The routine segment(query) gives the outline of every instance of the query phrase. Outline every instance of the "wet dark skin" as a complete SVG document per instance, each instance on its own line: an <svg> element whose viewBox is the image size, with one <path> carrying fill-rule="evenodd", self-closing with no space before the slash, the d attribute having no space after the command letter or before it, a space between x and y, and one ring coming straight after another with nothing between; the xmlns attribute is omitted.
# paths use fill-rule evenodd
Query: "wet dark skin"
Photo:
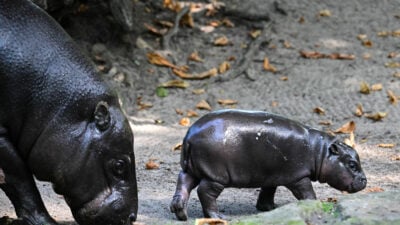
<svg viewBox="0 0 400 225"><path fill-rule="evenodd" d="M225 187L248 188L262 187L255 207L262 211L274 210L274 194L278 186L286 186L297 199L317 199L311 181L317 181L327 183L334 188L352 193L362 190L366 187L367 180L362 170L357 152L352 148L323 132L278 115L256 111L228 110L221 110L206 115L194 123L189 129L183 141L183 149L181 155L181 165L182 169L179 174L176 189L170 208L179 220L187 220L187 204L191 191L196 187L205 217L220 218L225 218L218 210L216 200Z"/></svg>
<svg viewBox="0 0 400 225"><path fill-rule="evenodd" d="M101 81L92 64L78 49L72 40L56 22L44 12L28 0L0 0L0 177L0 187L10 199L22 224L56 224L55 220L50 217L35 185L33 176L40 180L52 182L56 193L63 195L78 223L85 225L99 224L104 225L129 224L136 219L138 203L133 146L133 135L128 122L121 110L116 95Z"/></svg>

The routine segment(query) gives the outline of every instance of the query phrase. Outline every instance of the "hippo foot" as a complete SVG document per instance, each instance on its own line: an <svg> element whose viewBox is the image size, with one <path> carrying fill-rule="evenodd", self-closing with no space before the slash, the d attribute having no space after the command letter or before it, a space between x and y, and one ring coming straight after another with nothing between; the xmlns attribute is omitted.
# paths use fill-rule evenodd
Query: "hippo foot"
<svg viewBox="0 0 400 225"><path fill-rule="evenodd" d="M170 211L176 215L177 219L182 221L186 221L188 217L187 216L187 203L183 198L183 197L179 195L175 195L177 196L174 196L172 201L170 205Z"/></svg>
<svg viewBox="0 0 400 225"><path fill-rule="evenodd" d="M260 204L262 203L257 203L256 208L260 211L270 211L276 208L276 205L274 203L270 204L272 203Z"/></svg>
<svg viewBox="0 0 400 225"><path fill-rule="evenodd" d="M228 217L223 214L219 212L208 212L207 214L206 212L206 217L218 219L221 219L226 220L227 218Z"/></svg>

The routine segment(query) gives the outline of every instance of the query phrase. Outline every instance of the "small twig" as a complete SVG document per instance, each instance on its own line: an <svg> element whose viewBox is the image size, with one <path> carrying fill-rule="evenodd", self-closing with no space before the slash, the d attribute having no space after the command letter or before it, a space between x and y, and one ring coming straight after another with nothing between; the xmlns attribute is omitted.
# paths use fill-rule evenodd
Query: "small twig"
<svg viewBox="0 0 400 225"><path fill-rule="evenodd" d="M170 48L169 43L170 43L170 39L177 33L179 29L179 25L180 21L184 15L185 15L190 12L190 7L186 6L183 8L177 14L175 20L174 27L168 31L168 33L163 36L161 45L162 49L167 50L171 49Z"/></svg>
<svg viewBox="0 0 400 225"><path fill-rule="evenodd" d="M255 53L259 48L262 43L266 41L268 32L272 31L271 30L271 22L264 24L263 30L262 31L260 35L252 42L250 44L247 51L242 55L240 57L238 60L237 66L231 69L226 73L222 76L216 76L213 81L219 82L223 82L234 79L241 75L242 74L248 69L249 65L253 60L253 57Z"/></svg>

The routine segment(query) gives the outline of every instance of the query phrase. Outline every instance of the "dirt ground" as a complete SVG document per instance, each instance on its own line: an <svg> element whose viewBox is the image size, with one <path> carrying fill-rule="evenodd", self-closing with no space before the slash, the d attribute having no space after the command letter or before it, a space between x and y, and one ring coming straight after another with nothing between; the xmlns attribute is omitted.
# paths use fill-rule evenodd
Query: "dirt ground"
<svg viewBox="0 0 400 225"><path fill-rule="evenodd" d="M196 109L196 104L202 100L207 101L213 110L231 108L267 111L284 115L325 131L335 130L351 120L356 124L355 141L368 182L367 189L363 192L395 190L400 188L400 103L391 104L388 91L393 91L399 101L400 91L400 54L400 1L349 0L331 1L302 0L296 1L250 1L246 2L225 0L226 8L209 17L201 13L193 15L195 28L181 26L178 32L171 40L168 48L161 47L162 37L147 32L142 23L154 24L155 19L173 21L176 14L165 9L156 1L138 1L135 6L137 29L130 34L118 35L110 34L99 37L94 34L90 38L76 31L85 24L62 23L82 47L94 60L104 78L118 91L135 135L135 150L139 191L139 209L138 222L146 224L167 224L177 220L169 211L169 204L174 193L179 166L180 152L172 147L181 142L188 127L180 125L179 121L186 116L187 110L194 110L201 116L209 111ZM167 97L157 97L156 88L162 83L178 78L170 68L150 64L146 56L147 52L157 52L164 55L173 63L179 66L188 65L192 74L216 68L224 61L229 61L232 71L237 69L245 54L255 41L248 33L263 29L268 17L272 23L271 31L264 32L266 41L256 48L244 73L221 83L217 78L187 81L190 86L183 89L169 87ZM259 189L226 189L218 199L219 209L231 218L258 213L255 206ZM74 224L69 210L62 197L53 194L50 184L39 182L39 186L44 200L51 215L63 224ZM354 59L343 60L330 58L310 59L301 56L300 51L313 51L329 55L335 53L354 55ZM324 184L314 183L315 190L320 200L345 195ZM202 217L202 210L195 191L193 191L188 208L189 218ZM12 206L4 194L0 192L0 217L5 216L15 217ZM279 188L276 197L276 204L283 205L297 200L284 188ZM220 25L208 34L200 29L213 21L221 21L227 17L235 26ZM370 85L381 84L383 89L364 94L360 93L360 84L364 81ZM367 118L365 114L374 114L380 112L388 113L380 122ZM225 35L230 43L224 46L214 46L214 40ZM196 50L204 62L187 61L190 54ZM277 72L263 70L263 63L266 56ZM158 169L148 170L144 167L150 158L159 165ZM222 106L217 101L222 99L231 99L238 102L232 106ZM362 104L364 115L358 118L355 113L358 104ZM323 115L313 112L317 106L325 110ZM395 144L390 148L377 147L382 144ZM205 89L203 94L193 94L196 89ZM233 74L226 73L217 75L222 78ZM322 125L323 121L329 121L331 125ZM189 122L194 123L197 117L192 117ZM194 224L191 220L180 224ZM349 134L343 134L341 138L348 138ZM150 108L140 109L150 103ZM92 32L102 33L101 28ZM177 108L185 114L177 114Z"/></svg>

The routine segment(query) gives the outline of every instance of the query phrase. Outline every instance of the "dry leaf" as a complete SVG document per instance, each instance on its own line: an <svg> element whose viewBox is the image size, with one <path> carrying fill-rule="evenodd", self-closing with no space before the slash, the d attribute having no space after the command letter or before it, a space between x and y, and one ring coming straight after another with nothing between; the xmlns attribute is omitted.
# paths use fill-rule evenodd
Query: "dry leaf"
<svg viewBox="0 0 400 225"><path fill-rule="evenodd" d="M175 109L175 112L179 115L183 115L184 113L184 111L180 109Z"/></svg>
<svg viewBox="0 0 400 225"><path fill-rule="evenodd" d="M320 52L312 51L300 51L300 55L305 58L312 59L318 59L326 57L323 55L325 54L318 53Z"/></svg>
<svg viewBox="0 0 400 225"><path fill-rule="evenodd" d="M269 60L266 56L264 59L263 66L264 70L269 71L275 73L277 70L274 66L269 63Z"/></svg>
<svg viewBox="0 0 400 225"><path fill-rule="evenodd" d="M272 101L271 103L271 107L276 107L280 104L276 101Z"/></svg>
<svg viewBox="0 0 400 225"><path fill-rule="evenodd" d="M390 158L392 159L390 160L395 161L400 161L400 155L396 155Z"/></svg>
<svg viewBox="0 0 400 225"><path fill-rule="evenodd" d="M189 126L190 124L190 119L186 117L185 117L183 118L179 121L179 124L182 126Z"/></svg>
<svg viewBox="0 0 400 225"><path fill-rule="evenodd" d="M149 52L148 54L147 52L147 57L150 63L156 65L168 67L176 69L178 69L180 68L170 62L162 56L160 54L153 52Z"/></svg>
<svg viewBox="0 0 400 225"><path fill-rule="evenodd" d="M357 39L359 39L361 41L367 39L367 35L365 34L359 34L358 36L357 34Z"/></svg>
<svg viewBox="0 0 400 225"><path fill-rule="evenodd" d="M383 89L383 85L380 83L376 84L375 84L371 86L371 90L374 91L381 91Z"/></svg>
<svg viewBox="0 0 400 225"><path fill-rule="evenodd" d="M230 99L219 99L218 102L220 105L234 105L238 103L238 101Z"/></svg>
<svg viewBox="0 0 400 225"><path fill-rule="evenodd" d="M175 145L172 149L172 151L182 150L182 143L179 143Z"/></svg>
<svg viewBox="0 0 400 225"><path fill-rule="evenodd" d="M233 23L233 22L226 18L225 17L222 21L222 24L226 26L227 27L231 27L231 28L235 26Z"/></svg>
<svg viewBox="0 0 400 225"><path fill-rule="evenodd" d="M213 68L209 70L201 73L199 74L188 74L183 71L180 69L173 69L173 73L179 77L183 79L199 80L208 78L214 76L215 76L218 74L218 70L215 68Z"/></svg>
<svg viewBox="0 0 400 225"><path fill-rule="evenodd" d="M201 100L196 106L197 109L202 109L211 111L212 108L211 107L205 100Z"/></svg>
<svg viewBox="0 0 400 225"><path fill-rule="evenodd" d="M288 77L287 76L283 76L279 78L281 79L280 80L284 81L288 81Z"/></svg>
<svg viewBox="0 0 400 225"><path fill-rule="evenodd" d="M321 121L317 124L328 126L332 125L332 122L328 120L324 120L326 121Z"/></svg>
<svg viewBox="0 0 400 225"><path fill-rule="evenodd" d="M285 40L283 43L283 45L284 47L290 49L288 48L292 48L292 47L291 43Z"/></svg>
<svg viewBox="0 0 400 225"><path fill-rule="evenodd" d="M226 72L226 71L230 69L230 63L226 61L224 61L224 62L220 64L219 69L219 73L222 74Z"/></svg>
<svg viewBox="0 0 400 225"><path fill-rule="evenodd" d="M185 14L182 18L180 22L181 24L186 25L192 28L194 27L194 21L191 13L186 13L188 14Z"/></svg>
<svg viewBox="0 0 400 225"><path fill-rule="evenodd" d="M400 72L395 72L393 75L393 77L400 78Z"/></svg>
<svg viewBox="0 0 400 225"><path fill-rule="evenodd" d="M355 140L354 132L351 132L349 136L349 138L344 139L344 143L353 148L354 148L356 147Z"/></svg>
<svg viewBox="0 0 400 225"><path fill-rule="evenodd" d="M205 33L210 33L214 31L216 29L212 26L200 26L200 30Z"/></svg>
<svg viewBox="0 0 400 225"><path fill-rule="evenodd" d="M371 188L367 188L363 191L369 193L379 192L383 192L385 190L383 188L379 187L369 187Z"/></svg>
<svg viewBox="0 0 400 225"><path fill-rule="evenodd" d="M147 163L145 164L145 168L148 170L157 169L159 168L159 164L155 162L154 161L153 159L149 159Z"/></svg>
<svg viewBox="0 0 400 225"><path fill-rule="evenodd" d="M331 10L324 9L326 10L323 10L319 11L319 16L324 17L330 17L332 15L330 11Z"/></svg>
<svg viewBox="0 0 400 225"><path fill-rule="evenodd" d="M394 148L395 146L395 144L393 143L382 143L378 144L378 147L385 148Z"/></svg>
<svg viewBox="0 0 400 225"><path fill-rule="evenodd" d="M192 93L197 95L204 94L205 93L205 89L194 89L193 91L192 89Z"/></svg>
<svg viewBox="0 0 400 225"><path fill-rule="evenodd" d="M255 39L259 36L261 35L261 30L254 30L250 32L249 35L254 39Z"/></svg>
<svg viewBox="0 0 400 225"><path fill-rule="evenodd" d="M194 61L199 62L203 62L203 59L199 56L197 51L194 51L196 52L191 53L188 59Z"/></svg>
<svg viewBox="0 0 400 225"><path fill-rule="evenodd" d="M369 53L364 53L362 57L364 58L362 59L367 59L365 60L371 59L372 55Z"/></svg>
<svg viewBox="0 0 400 225"><path fill-rule="evenodd" d="M210 21L209 24L211 26L216 27L220 26L221 22L219 21Z"/></svg>
<svg viewBox="0 0 400 225"><path fill-rule="evenodd" d="M228 38L225 36L223 36L218 38L214 41L214 45L217 46L225 46L229 44L230 43Z"/></svg>
<svg viewBox="0 0 400 225"><path fill-rule="evenodd" d="M325 115L325 110L324 109L320 107L317 107L313 109L313 112L318 114L321 115Z"/></svg>
<svg viewBox="0 0 400 225"><path fill-rule="evenodd" d="M145 103L142 101L142 97L138 97L136 100L136 104L139 106L139 110L148 109L146 108L151 108L153 105L150 103Z"/></svg>
<svg viewBox="0 0 400 225"><path fill-rule="evenodd" d="M333 132L337 133L350 133L355 131L356 127L356 125L354 121L349 121L351 122L348 122L338 129Z"/></svg>
<svg viewBox="0 0 400 225"><path fill-rule="evenodd" d="M326 56L326 58L334 59L345 60L351 60L355 59L355 55L351 54L336 53L332 53L332 54Z"/></svg>
<svg viewBox="0 0 400 225"><path fill-rule="evenodd" d="M363 40L362 43L362 45L369 48L373 46L371 45L373 45L371 40Z"/></svg>
<svg viewBox="0 0 400 225"><path fill-rule="evenodd" d="M387 93L389 98L389 102L394 105L395 104L397 104L398 99L396 95L390 90L388 90Z"/></svg>
<svg viewBox="0 0 400 225"><path fill-rule="evenodd" d="M320 59L325 58L337 60L351 60L355 59L355 55L351 54L337 53L325 54L315 51L300 51L300 55L305 58L310 59Z"/></svg>
<svg viewBox="0 0 400 225"><path fill-rule="evenodd" d="M399 54L395 52L391 52L388 54L388 58L396 58Z"/></svg>
<svg viewBox="0 0 400 225"><path fill-rule="evenodd" d="M164 36L167 32L167 30L166 29L162 29L160 30L151 25L150 25L146 23L144 23L144 25L151 33L162 36L163 34Z"/></svg>
<svg viewBox="0 0 400 225"><path fill-rule="evenodd" d="M356 109L355 114L357 117L361 117L363 114L363 108L361 104L358 104Z"/></svg>
<svg viewBox="0 0 400 225"><path fill-rule="evenodd" d="M389 63L385 63L385 66L389 68L399 68L400 67L400 63L398 62L387 62Z"/></svg>
<svg viewBox="0 0 400 225"><path fill-rule="evenodd" d="M385 112L378 112L374 114L366 114L365 117L376 121L380 121L381 120L387 116L387 113Z"/></svg>
<svg viewBox="0 0 400 225"><path fill-rule="evenodd" d="M391 32L387 31L380 31L379 33L378 31L378 36L381 37L385 37L389 36Z"/></svg>
<svg viewBox="0 0 400 225"><path fill-rule="evenodd" d="M198 117L199 116L197 112L193 110L192 111L191 109L187 111L187 117Z"/></svg>
<svg viewBox="0 0 400 225"><path fill-rule="evenodd" d="M199 218L201 219L196 219L195 224L196 225L202 225L206 224L211 225L228 225L228 222L225 220L213 218Z"/></svg>
<svg viewBox="0 0 400 225"><path fill-rule="evenodd" d="M400 37L400 29L398 30L396 30L392 32L392 36L395 37Z"/></svg>
<svg viewBox="0 0 400 225"><path fill-rule="evenodd" d="M369 94L370 92L370 88L368 84L369 83L367 83L364 81L362 81L360 85L360 92L364 94Z"/></svg>
<svg viewBox="0 0 400 225"><path fill-rule="evenodd" d="M157 23L165 27L172 28L174 25L175 24L169 21L161 20L156 20Z"/></svg>
<svg viewBox="0 0 400 225"><path fill-rule="evenodd" d="M159 87L170 88L186 88L190 86L191 85L187 82L182 80L172 80L168 81L159 85Z"/></svg>

